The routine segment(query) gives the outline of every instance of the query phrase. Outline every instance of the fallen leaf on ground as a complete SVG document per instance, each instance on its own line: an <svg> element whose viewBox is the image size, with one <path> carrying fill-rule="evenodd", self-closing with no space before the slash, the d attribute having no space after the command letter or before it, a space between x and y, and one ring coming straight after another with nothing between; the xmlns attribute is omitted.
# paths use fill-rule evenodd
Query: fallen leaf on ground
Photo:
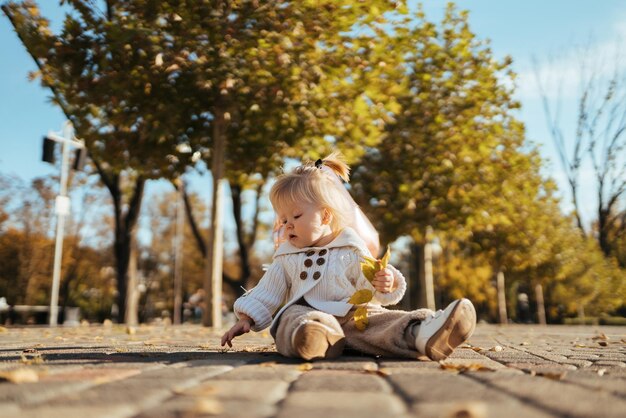
<svg viewBox="0 0 626 418"><path fill-rule="evenodd" d="M178 389L173 392L178 395L189 396L203 397L207 396L212 396L219 392L219 388L218 388L213 385L207 384L202 385L186 389Z"/></svg>
<svg viewBox="0 0 626 418"><path fill-rule="evenodd" d="M376 364L372 363L364 363L363 366L363 371L370 372L374 372L378 370L378 366Z"/></svg>
<svg viewBox="0 0 626 418"><path fill-rule="evenodd" d="M310 363L303 363L298 366L298 370L303 371L308 371L313 369L313 365Z"/></svg>
<svg viewBox="0 0 626 418"><path fill-rule="evenodd" d="M561 380L567 375L567 371L557 372L547 372L537 371L531 370L530 374L532 375L530 376L536 376L545 377L554 380Z"/></svg>
<svg viewBox="0 0 626 418"><path fill-rule="evenodd" d="M456 371L460 373L463 373L471 371L495 371L495 370L484 365L479 363L452 363L441 361L439 362L441 369L447 370Z"/></svg>
<svg viewBox="0 0 626 418"><path fill-rule="evenodd" d="M222 404L219 400L215 399L201 399L195 404L194 411L196 413L211 415L218 415L224 413L224 408Z"/></svg>
<svg viewBox="0 0 626 418"><path fill-rule="evenodd" d="M29 357L23 353L19 355L21 356L20 362L24 364L30 365L35 364L41 364L44 362L44 358L39 353L35 353L32 357Z"/></svg>
<svg viewBox="0 0 626 418"><path fill-rule="evenodd" d="M386 377L392 375L392 374L391 370L384 368L379 368L381 369L373 370L365 370L365 373L368 373L375 374L381 377Z"/></svg>
<svg viewBox="0 0 626 418"><path fill-rule="evenodd" d="M605 341L611 339L603 333L600 333L596 336L592 337L592 340L603 340Z"/></svg>
<svg viewBox="0 0 626 418"><path fill-rule="evenodd" d="M19 384L22 383L31 383L39 381L39 376L37 372L31 369L17 369L5 372L0 372L0 381L6 381Z"/></svg>
<svg viewBox="0 0 626 418"><path fill-rule="evenodd" d="M458 404L453 406L449 413L445 415L448 418L483 418L488 416L487 411L487 405L482 402L469 402L465 404Z"/></svg>

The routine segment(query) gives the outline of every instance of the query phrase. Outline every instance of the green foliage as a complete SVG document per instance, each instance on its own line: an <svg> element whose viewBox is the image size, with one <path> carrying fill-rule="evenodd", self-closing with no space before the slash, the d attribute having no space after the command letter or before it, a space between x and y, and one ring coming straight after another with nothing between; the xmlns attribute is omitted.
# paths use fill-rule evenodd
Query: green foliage
<svg viewBox="0 0 626 418"><path fill-rule="evenodd" d="M383 141L376 147L369 148L361 163L354 168L353 189L359 201L375 221L384 241L389 242L406 233L421 241L427 226L431 226L437 231L458 231L481 203L478 198L488 195L487 188L496 186L485 182L488 171L509 169L509 165L504 156L521 146L523 131L520 123L511 116L510 110L519 107L501 80L510 76L509 59L497 63L486 44L475 39L469 28L466 14L457 12L450 6L439 28L427 20L421 11L417 13L415 26L404 22L390 36L396 58L388 77L382 77L378 91L393 91L394 100L388 102Z"/></svg>

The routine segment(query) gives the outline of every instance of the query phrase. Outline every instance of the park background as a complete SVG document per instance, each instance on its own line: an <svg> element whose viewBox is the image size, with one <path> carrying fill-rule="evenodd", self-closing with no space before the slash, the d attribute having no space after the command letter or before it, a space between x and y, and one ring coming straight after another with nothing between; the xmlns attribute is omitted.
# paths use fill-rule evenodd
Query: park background
<svg viewBox="0 0 626 418"><path fill-rule="evenodd" d="M429 251L435 249L432 265L436 307L464 294L476 302L480 318L492 322L503 321L502 306L508 321L542 321L535 290L541 285L547 322L618 321L624 315L626 246L624 192L624 57L620 53L626 22L620 2L497 2L425 2L421 18L416 3L388 2L297 2L286 8L261 7L255 2L235 2L238 13L195 13L172 2L129 2L128 15L119 18L116 30L103 24L110 38L109 68L77 69L92 57L88 40L82 43L77 25L68 29L64 45L54 45L46 67L29 82L28 74L38 68L5 14L0 23L2 60L0 158L1 187L0 216L0 293L10 305L48 305L50 298L55 223L54 200L58 190L59 157L55 166L41 162L42 137L50 130L59 130L69 115L93 156L84 172L72 172L72 211L66 231L60 302L63 307L78 306L87 321L122 320L130 299L140 322L174 315L174 276L182 278L182 301L206 284L206 256L213 191L211 172L215 115L227 108L231 118L225 128L227 185L224 209L224 288L226 305L259 280L272 252L271 228L273 220L266 193L276 173L302 159L316 159L334 148L342 149L355 169L350 190L380 231L383 244L392 243L393 260L410 279L410 290L400 306L408 309L428 304L423 290ZM12 11L29 22L48 16L54 35L62 30L65 11L80 16L70 5L51 1ZM51 32L41 30L21 33L34 56L44 57ZM176 210L188 207L181 253L176 257ZM253 26L235 34L225 33L246 15L265 25L265 33ZM206 44L203 33L225 51L201 59ZM66 99L67 114L49 101L53 94L41 81ZM74 1L74 5L105 10L104 3ZM116 231L111 191L120 199ZM544 99L559 120L547 124ZM505 303L498 302L498 276L504 284ZM598 201L598 177L605 172L602 200ZM520 293L529 296L528 310L520 309ZM565 164L560 159L558 141L562 132ZM572 182L578 190L577 207L572 202ZM577 137L581 107L586 114ZM133 206L132 196L143 197L141 205ZM101 178L116 179L105 188ZM579 149L580 164L571 166ZM607 88L615 89L606 101Z"/></svg>

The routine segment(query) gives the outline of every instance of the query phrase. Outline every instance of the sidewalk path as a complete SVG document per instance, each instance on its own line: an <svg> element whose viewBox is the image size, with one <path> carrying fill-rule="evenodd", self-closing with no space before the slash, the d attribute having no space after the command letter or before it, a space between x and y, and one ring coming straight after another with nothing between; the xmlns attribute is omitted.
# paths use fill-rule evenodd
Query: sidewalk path
<svg viewBox="0 0 626 418"><path fill-rule="evenodd" d="M221 333L198 326L187 325L179 327L146 326L130 329L120 326L91 326L72 328L0 328L0 417L112 418L207 417L345 418L446 417L626 417L626 327L508 326L480 325L468 344L459 349L443 364L421 360L391 360L348 354L335 361L309 363L282 358L276 352L268 333L248 334L235 340L235 347L227 351L218 346Z"/></svg>

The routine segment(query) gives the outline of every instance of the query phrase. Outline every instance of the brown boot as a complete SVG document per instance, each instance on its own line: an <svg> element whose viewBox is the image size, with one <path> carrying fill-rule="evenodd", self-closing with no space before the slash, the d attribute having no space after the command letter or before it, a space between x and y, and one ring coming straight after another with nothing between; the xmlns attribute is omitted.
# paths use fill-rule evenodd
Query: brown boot
<svg viewBox="0 0 626 418"><path fill-rule="evenodd" d="M320 322L307 320L298 326L294 331L292 337L292 344L294 349L298 356L306 360L325 359L333 359L339 357L342 353L345 343L345 336Z"/></svg>

